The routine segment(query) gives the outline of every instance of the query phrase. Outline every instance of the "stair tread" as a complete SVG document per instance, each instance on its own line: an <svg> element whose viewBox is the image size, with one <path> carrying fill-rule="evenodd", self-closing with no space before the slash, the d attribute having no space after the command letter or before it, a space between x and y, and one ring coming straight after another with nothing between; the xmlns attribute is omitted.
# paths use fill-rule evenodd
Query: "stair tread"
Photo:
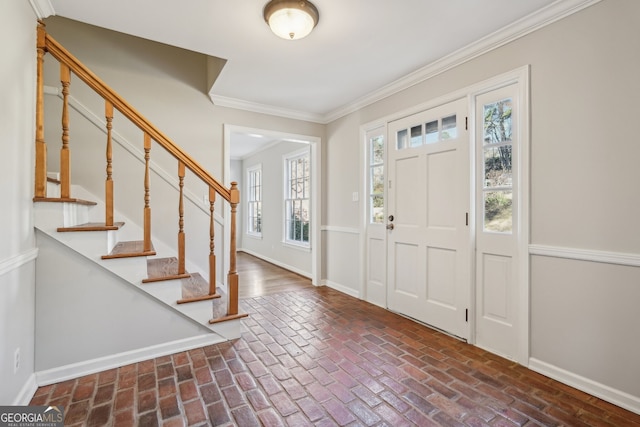
<svg viewBox="0 0 640 427"><path fill-rule="evenodd" d="M116 244L110 254L102 256L102 259L124 258L128 257L151 256L156 254L152 244L150 251L144 251L144 241L124 241Z"/></svg>
<svg viewBox="0 0 640 427"><path fill-rule="evenodd" d="M65 232L88 231L108 231L117 230L123 226L124 226L124 222L114 222L114 224L110 226L105 225L105 223L89 223L81 224L70 227L60 227L56 230L59 232Z"/></svg>
<svg viewBox="0 0 640 427"><path fill-rule="evenodd" d="M175 257L169 257L167 258L155 258L147 260L147 278L142 280L143 283L147 283L152 282L166 280L182 279L190 277L189 273L185 271L185 274L178 274L178 259Z"/></svg>
<svg viewBox="0 0 640 427"><path fill-rule="evenodd" d="M242 318L247 316L247 314L228 315L228 299L226 294L217 288L215 296L209 296L209 284L207 280L202 277L199 273L192 273L190 277L182 280L182 299L178 301L178 304L205 300L209 298L212 302L212 317L209 321L210 324L222 322Z"/></svg>
<svg viewBox="0 0 640 427"><path fill-rule="evenodd" d="M199 273L193 273L187 278L181 280L182 284L182 300L187 300L195 298L202 297L208 295L209 291L209 284L207 280L202 277Z"/></svg>
<svg viewBox="0 0 640 427"><path fill-rule="evenodd" d="M38 197L34 197L33 200L35 202L61 203L73 203L82 205L93 206L98 204L92 201L82 200L84 199L70 198L53 198L43 197L45 198Z"/></svg>

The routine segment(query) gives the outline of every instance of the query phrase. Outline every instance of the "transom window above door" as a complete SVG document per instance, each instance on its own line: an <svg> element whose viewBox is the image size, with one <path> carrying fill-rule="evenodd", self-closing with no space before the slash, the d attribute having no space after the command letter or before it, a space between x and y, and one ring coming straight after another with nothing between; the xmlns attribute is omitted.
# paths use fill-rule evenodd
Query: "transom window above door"
<svg viewBox="0 0 640 427"><path fill-rule="evenodd" d="M398 150L418 147L424 145L457 138L458 136L458 126L456 114L450 114L440 118L399 130L396 135L396 147Z"/></svg>

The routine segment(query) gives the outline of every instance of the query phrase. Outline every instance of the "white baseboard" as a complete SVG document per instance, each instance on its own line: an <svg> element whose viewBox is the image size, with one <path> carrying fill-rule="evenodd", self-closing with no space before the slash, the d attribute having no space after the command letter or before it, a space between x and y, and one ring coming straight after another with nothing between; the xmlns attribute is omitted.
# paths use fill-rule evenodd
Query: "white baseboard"
<svg viewBox="0 0 640 427"><path fill-rule="evenodd" d="M331 281L326 279L322 281L322 285L326 286L356 298L361 299L359 291Z"/></svg>
<svg viewBox="0 0 640 427"><path fill-rule="evenodd" d="M640 397L631 395L627 393L589 379L534 358L530 358L528 367L532 370L571 386L616 405L635 413L640 414Z"/></svg>
<svg viewBox="0 0 640 427"><path fill-rule="evenodd" d="M99 372L167 355L189 350L196 348L219 343L225 341L218 335L213 333L170 342L90 360L76 363L38 372L35 373L37 386L42 386L64 381Z"/></svg>
<svg viewBox="0 0 640 427"><path fill-rule="evenodd" d="M277 266L295 273L299 275L307 278L312 279L311 273L304 271L281 262L267 257L259 253L247 249L241 248L243 249L238 249L238 252L244 252L250 255L254 256Z"/></svg>
<svg viewBox="0 0 640 427"><path fill-rule="evenodd" d="M38 386L36 376L36 374L31 374L27 381L22 388L12 404L14 406L27 406L30 402L34 395L37 390Z"/></svg>

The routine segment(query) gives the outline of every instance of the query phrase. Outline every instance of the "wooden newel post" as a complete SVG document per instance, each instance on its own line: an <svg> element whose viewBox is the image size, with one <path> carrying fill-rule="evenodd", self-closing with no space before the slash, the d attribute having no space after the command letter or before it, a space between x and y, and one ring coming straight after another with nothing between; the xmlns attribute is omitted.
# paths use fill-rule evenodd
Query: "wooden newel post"
<svg viewBox="0 0 640 427"><path fill-rule="evenodd" d="M46 50L46 32L44 23L39 20L37 31L37 77L36 100L36 124L35 147L35 179L34 194L35 198L46 198L46 191L47 179L46 175L47 165L47 150L44 135L44 88L43 73L44 57Z"/></svg>
<svg viewBox="0 0 640 427"><path fill-rule="evenodd" d="M213 187L209 187L210 220L210 243L209 266L209 295L216 295L217 291L216 286L216 270L215 239L215 226L214 207L216 195L215 189Z"/></svg>
<svg viewBox="0 0 640 427"><path fill-rule="evenodd" d="M232 182L230 192L231 217L230 220L230 269L228 275L228 310L227 315L234 315L238 314L238 275L236 269L236 219L237 207L240 197L236 182Z"/></svg>

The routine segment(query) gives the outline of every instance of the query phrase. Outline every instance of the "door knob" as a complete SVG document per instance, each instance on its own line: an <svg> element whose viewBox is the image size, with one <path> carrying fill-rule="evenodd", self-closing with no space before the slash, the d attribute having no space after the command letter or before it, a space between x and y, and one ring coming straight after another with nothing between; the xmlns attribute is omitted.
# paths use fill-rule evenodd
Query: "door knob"
<svg viewBox="0 0 640 427"><path fill-rule="evenodd" d="M394 224L391 223L386 225L386 229L391 230L395 229L394 228Z"/></svg>

